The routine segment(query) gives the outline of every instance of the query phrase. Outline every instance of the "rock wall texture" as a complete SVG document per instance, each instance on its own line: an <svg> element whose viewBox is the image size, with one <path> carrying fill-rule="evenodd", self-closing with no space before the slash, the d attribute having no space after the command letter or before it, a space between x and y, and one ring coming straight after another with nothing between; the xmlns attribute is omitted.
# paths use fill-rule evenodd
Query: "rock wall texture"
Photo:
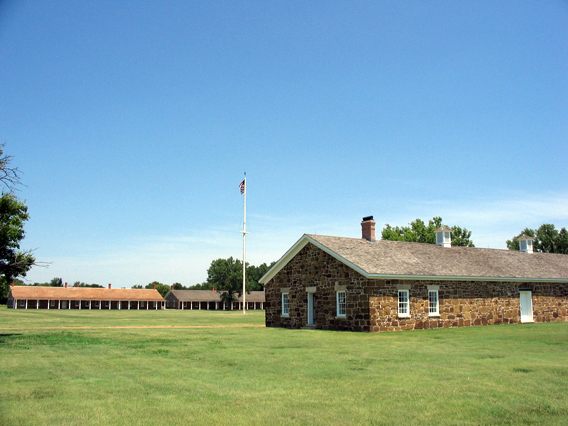
<svg viewBox="0 0 568 426"><path fill-rule="evenodd" d="M307 287L315 287L315 324L317 329L355 331L387 331L520 323L520 290L531 290L535 322L568 321L568 283L496 282L429 280L370 280L309 243L266 285L266 326L273 327L300 328L307 325ZM409 289L410 317L401 319L398 315L398 288ZM438 289L439 301L439 315L431 316L428 312L428 287ZM341 318L336 315L336 293L337 289L346 291L346 316ZM289 293L290 314L283 317L281 299L283 289Z"/></svg>

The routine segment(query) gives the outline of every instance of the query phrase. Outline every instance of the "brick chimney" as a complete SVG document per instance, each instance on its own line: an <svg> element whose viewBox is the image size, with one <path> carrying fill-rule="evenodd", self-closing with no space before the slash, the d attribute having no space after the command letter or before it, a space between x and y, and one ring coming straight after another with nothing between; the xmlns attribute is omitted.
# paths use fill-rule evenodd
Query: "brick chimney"
<svg viewBox="0 0 568 426"><path fill-rule="evenodd" d="M68 288L68 284L69 283L65 282L65 288Z"/></svg>
<svg viewBox="0 0 568 426"><path fill-rule="evenodd" d="M174 285L171 285L171 290L174 290Z"/></svg>
<svg viewBox="0 0 568 426"><path fill-rule="evenodd" d="M153 284L153 289L156 290L156 286L157 285Z"/></svg>
<svg viewBox="0 0 568 426"><path fill-rule="evenodd" d="M363 220L361 224L362 228L362 238L372 242L376 241L375 236L375 226L376 222L373 220L373 216L368 216L363 218Z"/></svg>
<svg viewBox="0 0 568 426"><path fill-rule="evenodd" d="M111 289L111 283L109 283L108 286L109 289Z"/></svg>
<svg viewBox="0 0 568 426"><path fill-rule="evenodd" d="M213 286L212 289L212 291L216 291L216 287Z"/></svg>

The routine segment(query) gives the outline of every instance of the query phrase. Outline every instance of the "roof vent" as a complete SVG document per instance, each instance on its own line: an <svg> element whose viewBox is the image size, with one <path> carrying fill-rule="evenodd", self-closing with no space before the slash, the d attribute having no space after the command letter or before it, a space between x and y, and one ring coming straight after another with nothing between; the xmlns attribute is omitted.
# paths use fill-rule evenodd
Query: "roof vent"
<svg viewBox="0 0 568 426"><path fill-rule="evenodd" d="M444 247L451 247L451 230L450 228L446 226L442 226L442 227L435 229L436 239L436 244L441 246Z"/></svg>
<svg viewBox="0 0 568 426"><path fill-rule="evenodd" d="M519 247L520 251L527 253L533 253L533 242L534 238L526 235L522 235L524 236L519 237Z"/></svg>
<svg viewBox="0 0 568 426"><path fill-rule="evenodd" d="M373 216L368 216L363 218L363 220L361 224L362 228L362 238L372 242L375 242L375 226L376 222L373 220Z"/></svg>

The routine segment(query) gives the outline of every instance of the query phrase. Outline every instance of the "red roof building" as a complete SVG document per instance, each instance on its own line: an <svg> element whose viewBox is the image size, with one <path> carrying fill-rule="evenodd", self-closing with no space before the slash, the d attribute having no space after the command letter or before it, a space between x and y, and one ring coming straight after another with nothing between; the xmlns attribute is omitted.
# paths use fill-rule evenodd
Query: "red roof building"
<svg viewBox="0 0 568 426"><path fill-rule="evenodd" d="M12 286L8 295L8 307L15 309L128 309L144 310L165 308L165 301L158 291L154 289L112 289L110 283L108 288L72 287L50 287L28 286Z"/></svg>

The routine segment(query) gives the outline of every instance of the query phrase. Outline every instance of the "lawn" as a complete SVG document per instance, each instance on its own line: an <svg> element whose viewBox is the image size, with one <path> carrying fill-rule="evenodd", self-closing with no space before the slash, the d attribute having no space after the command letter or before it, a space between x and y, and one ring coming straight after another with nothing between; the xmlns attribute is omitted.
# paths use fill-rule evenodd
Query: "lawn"
<svg viewBox="0 0 568 426"><path fill-rule="evenodd" d="M528 324L385 333L376 334L263 328L263 312L165 311L86 311L9 310L4 305L0 309L0 384L0 425L349 425L353 424L386 425L405 424L446 425L568 425L568 323Z"/></svg>

